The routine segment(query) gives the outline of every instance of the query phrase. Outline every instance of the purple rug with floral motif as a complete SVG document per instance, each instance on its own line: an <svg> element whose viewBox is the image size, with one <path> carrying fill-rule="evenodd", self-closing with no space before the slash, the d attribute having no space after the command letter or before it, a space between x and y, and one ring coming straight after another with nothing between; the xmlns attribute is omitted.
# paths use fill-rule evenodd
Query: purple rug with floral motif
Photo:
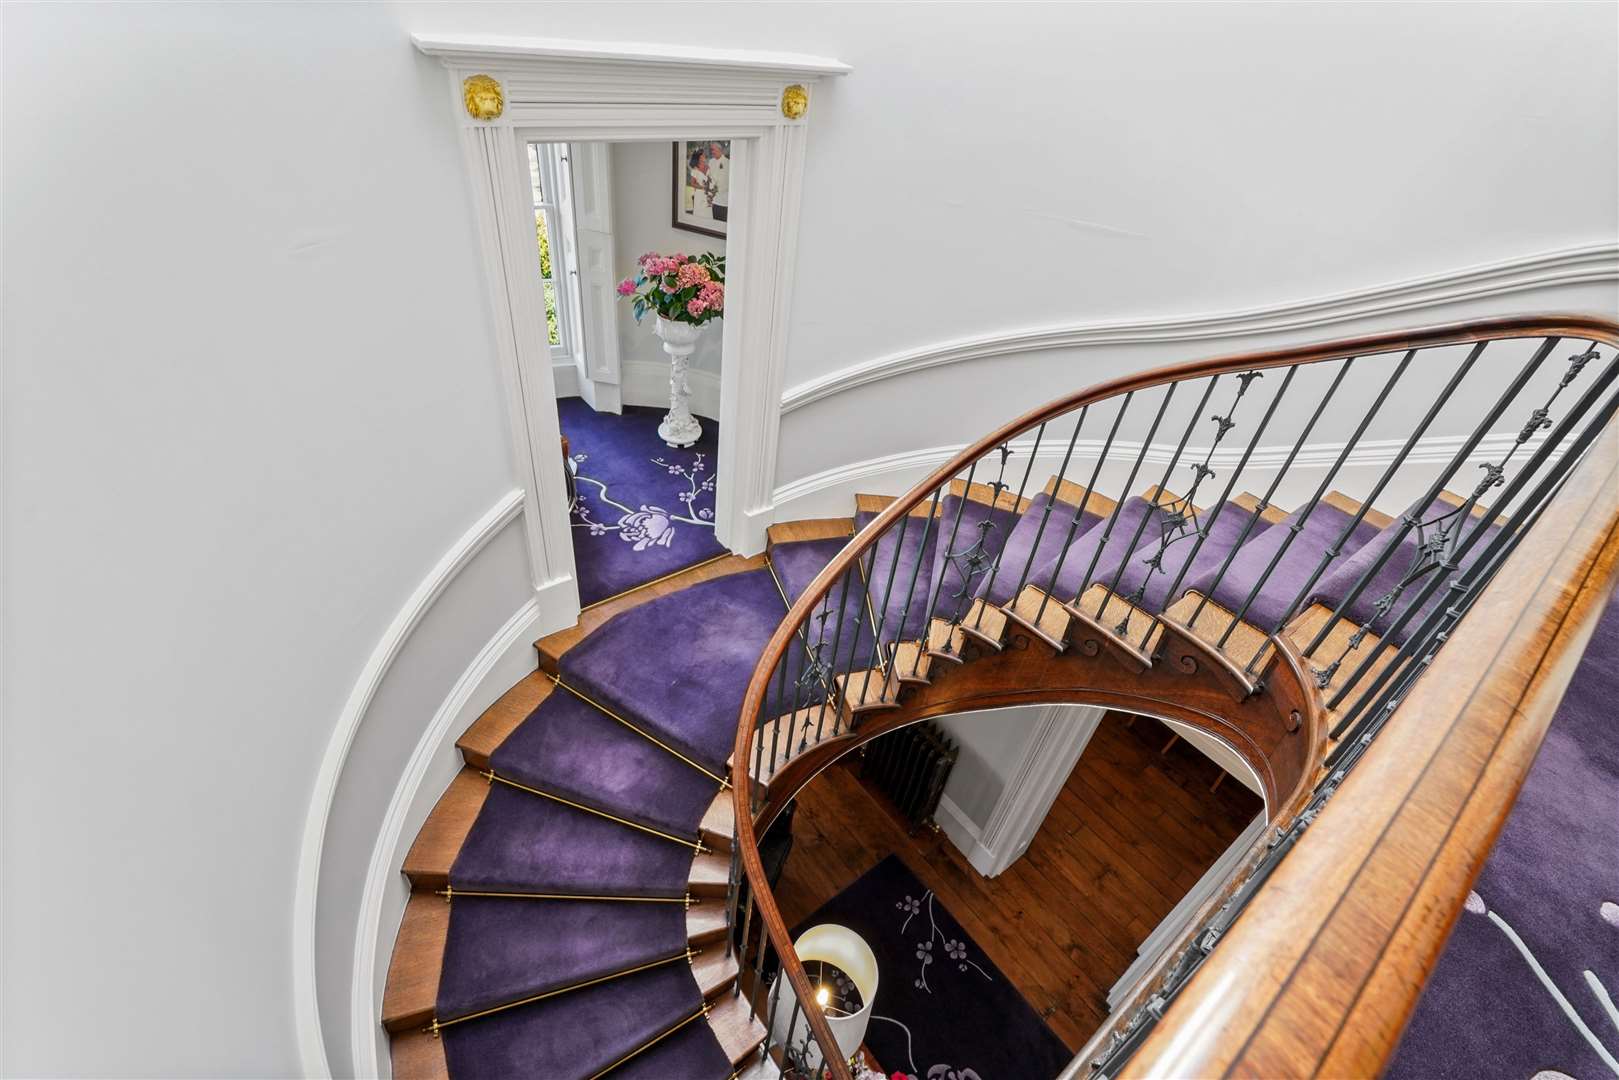
<svg viewBox="0 0 1619 1080"><path fill-rule="evenodd" d="M626 406L622 415L595 412L581 398L565 398L558 401L561 430L567 438L575 476L575 496L569 512L582 605L592 604L726 553L715 537L714 516L718 430L713 420L702 420L703 436L689 449L672 449L656 435L664 410Z"/></svg>
<svg viewBox="0 0 1619 1080"><path fill-rule="evenodd" d="M1073 1055L945 908L942 902L912 874L897 855L890 855L791 930L794 938L812 926L829 923L845 926L863 937L877 957L879 985L865 1041L886 1074L924 1080L1044 1080L1057 1076Z"/></svg>

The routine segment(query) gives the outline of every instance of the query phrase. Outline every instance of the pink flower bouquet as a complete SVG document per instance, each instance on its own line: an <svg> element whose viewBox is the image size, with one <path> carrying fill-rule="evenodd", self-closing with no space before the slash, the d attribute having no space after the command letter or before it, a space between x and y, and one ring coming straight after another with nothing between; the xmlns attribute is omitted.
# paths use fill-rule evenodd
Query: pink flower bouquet
<svg viewBox="0 0 1619 1080"><path fill-rule="evenodd" d="M670 255L648 253L637 259L638 273L618 283L617 292L621 297L632 298L635 318L638 322L649 312L654 312L663 319L697 325L722 317L724 305L725 256L706 253L693 257L682 253Z"/></svg>

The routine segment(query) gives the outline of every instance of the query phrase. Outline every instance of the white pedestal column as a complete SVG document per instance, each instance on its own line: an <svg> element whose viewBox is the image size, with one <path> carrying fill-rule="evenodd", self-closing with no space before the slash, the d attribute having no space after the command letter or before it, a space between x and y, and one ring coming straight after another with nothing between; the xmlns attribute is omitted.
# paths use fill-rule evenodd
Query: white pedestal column
<svg viewBox="0 0 1619 1080"><path fill-rule="evenodd" d="M655 332L662 342L671 364L670 385L671 407L658 428L659 437L672 447L689 447L699 439L702 433L702 426L689 410L688 361L703 327L659 318L655 325Z"/></svg>

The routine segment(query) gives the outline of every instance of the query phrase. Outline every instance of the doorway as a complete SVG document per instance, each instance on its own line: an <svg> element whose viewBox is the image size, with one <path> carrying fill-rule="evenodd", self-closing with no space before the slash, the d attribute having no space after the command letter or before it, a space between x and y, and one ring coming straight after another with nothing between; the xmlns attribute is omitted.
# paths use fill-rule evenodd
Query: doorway
<svg viewBox="0 0 1619 1080"><path fill-rule="evenodd" d="M728 553L716 534L716 506L720 493L719 454L727 232L731 199L729 139L704 139L526 144L547 340L569 491L568 515L580 604L589 607Z"/></svg>

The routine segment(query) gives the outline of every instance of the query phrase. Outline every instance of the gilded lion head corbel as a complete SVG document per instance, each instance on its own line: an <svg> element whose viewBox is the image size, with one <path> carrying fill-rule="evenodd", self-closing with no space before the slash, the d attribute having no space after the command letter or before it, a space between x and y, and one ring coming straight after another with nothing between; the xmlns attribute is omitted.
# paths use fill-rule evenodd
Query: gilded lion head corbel
<svg viewBox="0 0 1619 1080"><path fill-rule="evenodd" d="M502 115L504 107L504 95L499 82L492 77L485 74L477 74L466 78L463 83L463 97L464 105L469 116L481 121L490 121L498 118Z"/></svg>

